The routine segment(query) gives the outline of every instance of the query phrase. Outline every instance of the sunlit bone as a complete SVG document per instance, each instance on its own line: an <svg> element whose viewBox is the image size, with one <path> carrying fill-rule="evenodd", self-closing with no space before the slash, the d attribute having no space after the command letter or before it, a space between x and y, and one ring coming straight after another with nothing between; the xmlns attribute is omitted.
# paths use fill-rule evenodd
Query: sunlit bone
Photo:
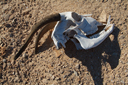
<svg viewBox="0 0 128 85"><path fill-rule="evenodd" d="M14 57L15 60L19 57L26 48L30 42L35 33L42 27L43 27L36 41L36 43L35 48L36 48L39 40L41 38L40 35L44 35L47 31L53 28L54 28L54 30L51 37L52 37L53 41L56 46L58 50L61 46L66 47L65 44L70 38L75 44L77 49L89 49L95 47L104 41L109 34L113 31L114 25L112 24L110 24L110 19L109 17L108 23L104 29L104 30L97 34L98 28L97 26L99 26L103 25L94 19L88 16L91 16L89 15L83 15L83 16L78 14L74 12L63 12L65 13L61 13L53 14L51 15L46 17L37 23L33 26L31 31L25 42L25 43ZM36 52L37 49L35 49L35 54ZM94 40L93 38L95 36ZM89 36L92 35L93 35L93 36ZM56 22L54 23L52 22ZM42 26L46 26L44 27ZM55 25L55 29L54 27ZM96 34L94 35L92 34ZM57 25L56 23L57 22ZM78 41L80 42L77 42Z"/></svg>

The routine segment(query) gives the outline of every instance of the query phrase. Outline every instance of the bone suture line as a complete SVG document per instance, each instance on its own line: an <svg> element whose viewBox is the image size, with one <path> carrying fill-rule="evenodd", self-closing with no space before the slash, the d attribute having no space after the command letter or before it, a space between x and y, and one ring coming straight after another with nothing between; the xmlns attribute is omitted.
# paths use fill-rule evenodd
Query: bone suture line
<svg viewBox="0 0 128 85"><path fill-rule="evenodd" d="M36 32L42 27L47 24L51 22L57 21L61 20L61 17L59 13L55 13L57 14L53 14L51 15L46 17L40 21L32 27L32 30L26 40L25 43L18 52L15 56L14 59L15 60L19 57L26 48L31 40L33 36L35 33ZM44 30L47 31L47 29L46 27ZM44 33L45 33L45 32L44 31ZM46 29L46 30L45 30L45 29Z"/></svg>
<svg viewBox="0 0 128 85"><path fill-rule="evenodd" d="M53 29L57 22L52 22L46 25L46 26L42 28L37 37L35 44L35 54L37 54L37 51L38 43L41 38L48 30Z"/></svg>

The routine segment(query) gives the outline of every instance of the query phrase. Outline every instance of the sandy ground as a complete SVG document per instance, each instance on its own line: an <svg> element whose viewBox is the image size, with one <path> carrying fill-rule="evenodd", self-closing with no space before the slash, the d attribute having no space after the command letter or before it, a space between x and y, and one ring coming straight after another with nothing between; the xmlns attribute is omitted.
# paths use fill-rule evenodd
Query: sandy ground
<svg viewBox="0 0 128 85"><path fill-rule="evenodd" d="M0 85L23 85L27 84L32 85L128 85L128 1L126 0L29 0L25 0L27 1L21 0L10 0L6 1L0 0ZM115 28L113 32L102 44L95 48L88 50L81 50L77 51L74 44L70 41L66 43L66 49L62 48L60 50L56 50L55 46L52 41L50 37L50 32L47 32L41 39L38 48L38 54L34 56L34 50L35 40L39 31L35 34L32 40L25 51L22 54L15 62L15 64L12 63L12 58L18 51L24 43L27 37L30 32L33 25L46 16L51 14L69 11L73 11L80 14L93 14L93 16L96 20L104 9L108 15L111 15L112 21L110 22L115 24Z"/></svg>

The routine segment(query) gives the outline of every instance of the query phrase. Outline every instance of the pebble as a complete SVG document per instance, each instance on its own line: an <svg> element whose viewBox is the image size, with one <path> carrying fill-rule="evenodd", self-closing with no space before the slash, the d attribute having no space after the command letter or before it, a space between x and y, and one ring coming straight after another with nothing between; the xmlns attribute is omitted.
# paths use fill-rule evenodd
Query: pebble
<svg viewBox="0 0 128 85"><path fill-rule="evenodd" d="M35 85L39 85L37 82Z"/></svg>
<svg viewBox="0 0 128 85"><path fill-rule="evenodd" d="M21 65L24 66L25 66L23 62Z"/></svg>
<svg viewBox="0 0 128 85"><path fill-rule="evenodd" d="M74 73L77 77L78 75L78 74L74 69Z"/></svg>
<svg viewBox="0 0 128 85"><path fill-rule="evenodd" d="M66 75L65 74L63 78L66 78L68 76Z"/></svg>
<svg viewBox="0 0 128 85"><path fill-rule="evenodd" d="M4 16L4 20L7 21L8 21L10 16L11 15L7 14Z"/></svg>
<svg viewBox="0 0 128 85"><path fill-rule="evenodd" d="M5 63L3 63L3 68L4 70L7 66L7 64Z"/></svg>
<svg viewBox="0 0 128 85"><path fill-rule="evenodd" d="M114 39L114 35L110 35L109 37L112 42Z"/></svg>
<svg viewBox="0 0 128 85"><path fill-rule="evenodd" d="M15 77L14 82L18 82L19 81L19 77Z"/></svg>
<svg viewBox="0 0 128 85"><path fill-rule="evenodd" d="M24 16L25 15L29 14L29 12L30 12L32 8L28 8L26 9L22 12Z"/></svg>
<svg viewBox="0 0 128 85"><path fill-rule="evenodd" d="M25 59L27 57L27 53L24 53L23 56Z"/></svg>
<svg viewBox="0 0 128 85"><path fill-rule="evenodd" d="M35 9L32 15L32 17L35 17L38 13L39 11Z"/></svg>
<svg viewBox="0 0 128 85"><path fill-rule="evenodd" d="M54 74L52 77L53 81L55 78Z"/></svg>
<svg viewBox="0 0 128 85"><path fill-rule="evenodd" d="M3 59L3 61L5 64L7 60L5 59Z"/></svg>
<svg viewBox="0 0 128 85"><path fill-rule="evenodd" d="M8 18L11 20L13 20L15 18L14 15L12 15Z"/></svg>
<svg viewBox="0 0 128 85"><path fill-rule="evenodd" d="M80 69L80 64L76 64L78 65L74 66L78 69Z"/></svg>
<svg viewBox="0 0 128 85"><path fill-rule="evenodd" d="M31 82L27 83L30 84L31 84Z"/></svg>
<svg viewBox="0 0 128 85"><path fill-rule="evenodd" d="M27 81L23 81L24 84L26 85L27 83Z"/></svg>
<svg viewBox="0 0 128 85"><path fill-rule="evenodd" d="M13 75L15 75L15 72L12 72Z"/></svg>
<svg viewBox="0 0 128 85"><path fill-rule="evenodd" d="M0 24L0 28L2 28L2 24Z"/></svg>
<svg viewBox="0 0 128 85"><path fill-rule="evenodd" d="M11 63L7 63L7 66L11 66Z"/></svg>
<svg viewBox="0 0 128 85"><path fill-rule="evenodd" d="M58 77L54 78L57 80L61 80L62 79Z"/></svg>
<svg viewBox="0 0 128 85"><path fill-rule="evenodd" d="M44 12L40 11L41 14L44 14L42 13Z"/></svg>
<svg viewBox="0 0 128 85"><path fill-rule="evenodd" d="M7 4L3 7L2 12L5 12L8 8L8 4Z"/></svg>

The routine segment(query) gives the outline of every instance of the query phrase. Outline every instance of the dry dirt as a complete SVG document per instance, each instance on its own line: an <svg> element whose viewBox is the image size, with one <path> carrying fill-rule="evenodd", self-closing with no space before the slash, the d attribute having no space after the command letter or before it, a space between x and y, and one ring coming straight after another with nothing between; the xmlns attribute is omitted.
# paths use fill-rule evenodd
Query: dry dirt
<svg viewBox="0 0 128 85"><path fill-rule="evenodd" d="M0 85L23 85L27 84L32 85L128 85L128 1L126 0L25 0L0 0ZM39 31L35 34L32 40L25 51L22 54L13 64L12 62L12 58L18 51L24 43L27 37L30 32L33 25L46 16L51 14L69 11L73 11L80 14L93 14L93 17L97 19L101 13L104 9L108 15L111 15L112 21L110 22L115 24L115 28L112 34L100 45L95 48L88 50L81 50L77 51L74 44L70 41L66 43L66 49L62 48L60 50L56 50L55 46L50 38L50 32L48 32L41 38L38 49L38 54L34 55L34 50L35 40Z"/></svg>

